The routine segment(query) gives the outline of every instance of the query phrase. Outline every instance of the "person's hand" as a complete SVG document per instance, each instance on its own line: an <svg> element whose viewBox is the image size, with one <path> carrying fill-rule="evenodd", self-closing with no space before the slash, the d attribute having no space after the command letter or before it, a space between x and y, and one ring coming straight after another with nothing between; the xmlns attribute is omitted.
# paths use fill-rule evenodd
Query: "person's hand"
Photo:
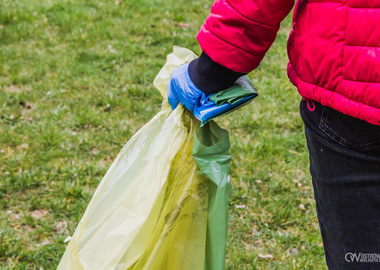
<svg viewBox="0 0 380 270"><path fill-rule="evenodd" d="M189 111L193 113L195 105L202 99L206 98L206 94L204 93L197 87L195 85L190 78L189 73L189 69L188 71L189 64L186 64L174 70L171 76L170 82L168 86L167 94L169 103L174 111L177 106L179 102L186 107Z"/></svg>
<svg viewBox="0 0 380 270"><path fill-rule="evenodd" d="M257 94L254 88L245 76L233 81L236 77L240 77L242 74L231 71L215 63L210 63L208 59L202 61L202 56L189 63L181 66L173 71L170 80L167 91L168 102L174 111L180 102L186 108L199 120L204 124L211 119L223 114L226 114L253 99Z"/></svg>
<svg viewBox="0 0 380 270"><path fill-rule="evenodd" d="M167 92L168 100L173 110L176 108L179 102L183 104L187 109L194 113L194 109L200 108L204 107L206 103L211 103L207 101L209 96L232 86L238 78L244 75L244 73L235 72L213 61L206 53L202 52L201 56L190 63L182 66L173 71Z"/></svg>

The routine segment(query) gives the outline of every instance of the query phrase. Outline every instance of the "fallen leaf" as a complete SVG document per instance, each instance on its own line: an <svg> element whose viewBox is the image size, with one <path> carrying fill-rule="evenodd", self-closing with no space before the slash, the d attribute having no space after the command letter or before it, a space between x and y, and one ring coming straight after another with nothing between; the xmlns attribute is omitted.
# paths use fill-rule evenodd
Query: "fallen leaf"
<svg viewBox="0 0 380 270"><path fill-rule="evenodd" d="M50 242L46 237L40 244L36 244L37 247L42 246L44 246L50 244Z"/></svg>
<svg viewBox="0 0 380 270"><path fill-rule="evenodd" d="M255 244L259 246L263 244L263 241L260 237L259 239L255 241Z"/></svg>
<svg viewBox="0 0 380 270"><path fill-rule="evenodd" d="M43 216L49 213L48 212L48 211L44 209L39 209L41 210L36 210L31 213L31 216L36 219L40 219Z"/></svg>
<svg viewBox="0 0 380 270"><path fill-rule="evenodd" d="M174 26L179 27L186 28L190 28L191 27L190 24L184 23L175 23Z"/></svg>
<svg viewBox="0 0 380 270"><path fill-rule="evenodd" d="M7 93L18 93L22 92L22 88L20 87L18 87L14 85L10 85L10 86L4 88L4 91Z"/></svg>
<svg viewBox="0 0 380 270"><path fill-rule="evenodd" d="M49 244L50 242L46 237L41 244L44 246L45 245Z"/></svg>
<svg viewBox="0 0 380 270"><path fill-rule="evenodd" d="M300 153L292 150L288 150L288 152L295 155L299 155Z"/></svg>
<svg viewBox="0 0 380 270"><path fill-rule="evenodd" d="M64 231L67 227L67 222L65 221L61 221L59 222L58 222L55 228L56 231L60 232Z"/></svg>
<svg viewBox="0 0 380 270"><path fill-rule="evenodd" d="M29 232L33 232L34 230L34 228L28 225L26 225L26 230Z"/></svg>
<svg viewBox="0 0 380 270"><path fill-rule="evenodd" d="M263 259L268 259L272 260L273 259L273 255L269 254L258 254L258 258Z"/></svg>
<svg viewBox="0 0 380 270"><path fill-rule="evenodd" d="M112 47L112 45L108 45L107 47L110 53L116 53L116 52Z"/></svg>
<svg viewBox="0 0 380 270"><path fill-rule="evenodd" d="M20 149L27 149L29 147L28 144L24 143L19 146L17 147Z"/></svg>
<svg viewBox="0 0 380 270"><path fill-rule="evenodd" d="M247 243L243 241L242 242L246 250L254 250L255 248L255 246L249 243Z"/></svg>
<svg viewBox="0 0 380 270"><path fill-rule="evenodd" d="M8 220L12 221L19 220L20 218L20 214L16 214L11 211L7 211L8 216L9 214Z"/></svg>

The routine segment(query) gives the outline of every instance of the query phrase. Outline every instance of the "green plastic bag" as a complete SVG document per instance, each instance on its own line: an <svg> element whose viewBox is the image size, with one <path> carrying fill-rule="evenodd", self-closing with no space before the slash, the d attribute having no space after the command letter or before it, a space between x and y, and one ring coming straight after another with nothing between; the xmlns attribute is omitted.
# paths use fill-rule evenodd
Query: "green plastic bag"
<svg viewBox="0 0 380 270"><path fill-rule="evenodd" d="M208 178L209 188L208 216L207 227L206 254L205 269L217 270L218 269L224 269L225 259L225 252L227 240L228 206L232 191L229 174L230 162L231 158L229 150L230 149L229 136L228 132L217 125L214 121L210 121L202 127L196 128L196 132L193 141L193 157L200 171Z"/></svg>
<svg viewBox="0 0 380 270"><path fill-rule="evenodd" d="M164 98L161 111L126 143L100 183L76 229L59 264L58 269L154 269L187 270L206 269L215 270L224 269L227 223L228 203L231 192L231 187L228 174L230 161L228 132L218 127L216 123L211 121L201 128L199 121L180 105L173 112L166 100L166 91L171 72L177 67L190 61L196 57L192 52L186 49L175 47L173 53L168 56L167 62L156 78L154 83Z"/></svg>

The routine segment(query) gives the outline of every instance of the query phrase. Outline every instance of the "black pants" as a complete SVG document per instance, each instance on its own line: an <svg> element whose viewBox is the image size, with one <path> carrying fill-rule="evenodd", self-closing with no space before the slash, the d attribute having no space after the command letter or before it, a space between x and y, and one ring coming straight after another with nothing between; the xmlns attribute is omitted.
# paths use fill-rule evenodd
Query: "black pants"
<svg viewBox="0 0 380 270"><path fill-rule="evenodd" d="M319 224L323 242L326 260L329 269L380 269L380 127L343 114L316 102L302 101L300 105L301 115L305 123L306 137L310 160L310 172L312 176L312 180Z"/></svg>

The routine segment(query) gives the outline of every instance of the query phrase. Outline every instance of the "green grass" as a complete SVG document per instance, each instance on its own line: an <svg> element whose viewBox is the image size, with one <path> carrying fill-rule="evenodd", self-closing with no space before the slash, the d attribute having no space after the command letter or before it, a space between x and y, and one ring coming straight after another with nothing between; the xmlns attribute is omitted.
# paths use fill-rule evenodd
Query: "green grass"
<svg viewBox="0 0 380 270"><path fill-rule="evenodd" d="M100 180L125 142L160 110L161 98L151 83L175 44L201 53L195 35L209 12L212 1L129 0L125 1L91 0L2 0L0 4L0 226L0 269L55 269L65 249L64 239L72 234ZM231 199L226 269L324 269L325 265L308 168L308 156L303 133L303 125L298 113L299 97L296 90L288 81L286 74L286 42L291 23L289 16L284 22L276 41L259 68L249 75L261 93L254 103L218 120L220 125L230 130L233 156L231 174L234 191ZM274 259L262 259L259 255L272 254Z"/></svg>

